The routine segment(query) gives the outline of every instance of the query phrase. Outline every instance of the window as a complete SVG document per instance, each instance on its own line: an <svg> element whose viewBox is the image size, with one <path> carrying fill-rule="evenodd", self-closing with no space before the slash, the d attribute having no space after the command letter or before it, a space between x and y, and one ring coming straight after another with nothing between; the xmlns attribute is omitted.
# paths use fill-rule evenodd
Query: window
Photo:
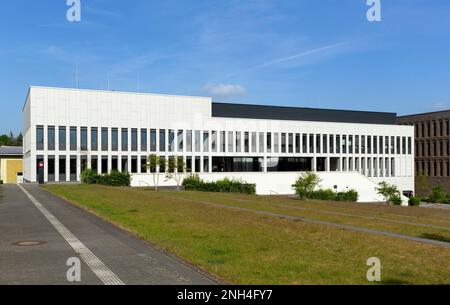
<svg viewBox="0 0 450 305"><path fill-rule="evenodd" d="M166 131L163 129L162 128L159 132L159 151L161 152L165 152L166 150L166 138L165 140L166 135Z"/></svg>
<svg viewBox="0 0 450 305"><path fill-rule="evenodd" d="M294 141L293 135L294 134L290 133L288 135L288 152L290 153L294 153L294 145L293 141Z"/></svg>
<svg viewBox="0 0 450 305"><path fill-rule="evenodd" d="M81 127L80 136L80 141L81 151L87 151L88 149L88 128L86 127Z"/></svg>
<svg viewBox="0 0 450 305"><path fill-rule="evenodd" d="M36 129L36 149L39 150L44 150L44 127L42 126L37 126Z"/></svg>
<svg viewBox="0 0 450 305"><path fill-rule="evenodd" d="M137 151L138 149L138 133L137 129L132 129L131 132L131 150L133 151Z"/></svg>
<svg viewBox="0 0 450 305"><path fill-rule="evenodd" d="M352 154L354 153L354 146L353 137L351 134L349 137L349 153Z"/></svg>
<svg viewBox="0 0 450 305"><path fill-rule="evenodd" d="M204 131L203 134L203 151L205 152L209 152L209 133L208 131Z"/></svg>
<svg viewBox="0 0 450 305"><path fill-rule="evenodd" d="M314 134L310 134L309 137L309 153L314 153L314 148L315 144L314 139L315 138Z"/></svg>
<svg viewBox="0 0 450 305"><path fill-rule="evenodd" d="M64 156L60 156L59 159L59 181L61 182L65 182L66 180L66 157Z"/></svg>
<svg viewBox="0 0 450 305"><path fill-rule="evenodd" d="M224 153L226 149L226 141L225 137L226 135L225 131L221 131L220 134L220 152ZM233 142L231 140L231 146Z"/></svg>
<svg viewBox="0 0 450 305"><path fill-rule="evenodd" d="M148 151L147 136L147 129L141 129L141 150L142 152L146 152Z"/></svg>
<svg viewBox="0 0 450 305"><path fill-rule="evenodd" d="M101 135L101 139L102 151L108 151L108 128L102 128Z"/></svg>
<svg viewBox="0 0 450 305"><path fill-rule="evenodd" d="M112 151L118 151L118 129L116 128L112 128L111 133L111 147Z"/></svg>
<svg viewBox="0 0 450 305"><path fill-rule="evenodd" d="M208 157L204 157L203 160L203 172L208 173L209 171L209 159Z"/></svg>
<svg viewBox="0 0 450 305"><path fill-rule="evenodd" d="M173 130L169 130L168 136L169 146L168 144L169 152L174 152L175 150L175 131Z"/></svg>
<svg viewBox="0 0 450 305"><path fill-rule="evenodd" d="M156 129L151 129L150 132L150 151L152 152L156 152L157 150L157 138L156 140L157 133Z"/></svg>
<svg viewBox="0 0 450 305"><path fill-rule="evenodd" d="M302 150L305 155L307 152L307 134L303 134L302 137Z"/></svg>
<svg viewBox="0 0 450 305"><path fill-rule="evenodd" d="M272 151L272 135L269 131L266 136L267 139L266 146L267 153L271 153Z"/></svg>
<svg viewBox="0 0 450 305"><path fill-rule="evenodd" d="M301 153L301 137L299 133L296 133L295 136L295 151L297 154Z"/></svg>
<svg viewBox="0 0 450 305"><path fill-rule="evenodd" d="M250 151L249 142L250 141L249 136L249 132L245 132L244 135L244 145L245 153L248 153Z"/></svg>
<svg viewBox="0 0 450 305"><path fill-rule="evenodd" d="M369 136L367 138L367 152L368 154L372 154L372 138L373 137Z"/></svg>
<svg viewBox="0 0 450 305"><path fill-rule="evenodd" d="M212 131L211 134L211 151L213 152L217 152L217 131Z"/></svg>
<svg viewBox="0 0 450 305"><path fill-rule="evenodd" d="M97 151L98 149L98 128L94 127L92 127L91 130L91 150L93 151Z"/></svg>
<svg viewBox="0 0 450 305"><path fill-rule="evenodd" d="M342 152L343 154L347 154L347 137L348 136L344 135L342 137Z"/></svg>
<svg viewBox="0 0 450 305"><path fill-rule="evenodd" d="M322 135L318 134L316 136L316 153L320 154L321 152L321 136Z"/></svg>
<svg viewBox="0 0 450 305"><path fill-rule="evenodd" d="M378 154L378 138L379 137L375 136L373 138L373 152L374 154Z"/></svg>
<svg viewBox="0 0 450 305"><path fill-rule="evenodd" d="M260 132L259 135L259 153L264 153L264 146L265 148L264 141L265 137L263 132Z"/></svg>
<svg viewBox="0 0 450 305"><path fill-rule="evenodd" d="M66 150L66 127L60 126L59 129L59 150L64 151Z"/></svg>
<svg viewBox="0 0 450 305"><path fill-rule="evenodd" d="M357 135L355 137L355 154L360 154L360 137L361 136Z"/></svg>
<svg viewBox="0 0 450 305"><path fill-rule="evenodd" d="M330 135L329 138L329 144L330 150L330 154L334 154L334 135Z"/></svg>
<svg viewBox="0 0 450 305"><path fill-rule="evenodd" d="M77 149L77 128L75 127L70 127L70 150L72 151L76 151Z"/></svg>
<svg viewBox="0 0 450 305"><path fill-rule="evenodd" d="M274 133L274 150L273 152L278 154L280 152L279 147L280 140L279 137L279 133Z"/></svg>
<svg viewBox="0 0 450 305"><path fill-rule="evenodd" d="M48 150L51 151L55 150L55 127L53 126L48 126L48 130L47 131L48 135L47 138Z"/></svg>
<svg viewBox="0 0 450 305"><path fill-rule="evenodd" d="M323 145L323 153L326 154L328 153L328 146L327 135L323 135L322 137Z"/></svg>
<svg viewBox="0 0 450 305"><path fill-rule="evenodd" d="M389 137L387 136L386 135L384 143L385 149L385 154L389 154Z"/></svg>
<svg viewBox="0 0 450 305"><path fill-rule="evenodd" d="M177 137L177 142L178 152L183 152L184 150L184 131L182 130L178 130Z"/></svg>
<svg viewBox="0 0 450 305"><path fill-rule="evenodd" d="M234 132L230 131L228 133L228 152L233 153L234 151L233 147L234 145Z"/></svg>
<svg viewBox="0 0 450 305"><path fill-rule="evenodd" d="M187 130L186 133L186 151L188 152L192 152L192 132L191 130Z"/></svg>
<svg viewBox="0 0 450 305"><path fill-rule="evenodd" d="M241 132L236 132L236 152L239 153L241 152L241 145L242 141L241 136Z"/></svg>
<svg viewBox="0 0 450 305"><path fill-rule="evenodd" d="M147 165L146 167L147 163L147 157L141 157L141 173L147 173L148 169Z"/></svg>
<svg viewBox="0 0 450 305"><path fill-rule="evenodd" d="M137 156L132 156L131 161L131 173L135 174L136 173L138 172L138 160Z"/></svg>
<svg viewBox="0 0 450 305"><path fill-rule="evenodd" d="M201 135L200 131L195 131L195 152L200 152L201 150Z"/></svg>
<svg viewBox="0 0 450 305"><path fill-rule="evenodd" d="M251 141L252 153L256 153L257 151L257 134L256 132L252 132L251 137Z"/></svg>
<svg viewBox="0 0 450 305"><path fill-rule="evenodd" d="M282 133L281 136L281 153L286 153L286 133Z"/></svg>
<svg viewBox="0 0 450 305"><path fill-rule="evenodd" d="M361 154L366 154L366 136L361 136Z"/></svg>
<svg viewBox="0 0 450 305"><path fill-rule="evenodd" d="M121 150L124 151L128 151L128 129L124 128L122 128L121 133Z"/></svg>
<svg viewBox="0 0 450 305"><path fill-rule="evenodd" d="M336 135L336 144L335 146L336 152L334 153L339 154L341 153L341 140L340 135Z"/></svg>
<svg viewBox="0 0 450 305"><path fill-rule="evenodd" d="M395 138L393 135L390 140L390 146L391 154L395 154Z"/></svg>

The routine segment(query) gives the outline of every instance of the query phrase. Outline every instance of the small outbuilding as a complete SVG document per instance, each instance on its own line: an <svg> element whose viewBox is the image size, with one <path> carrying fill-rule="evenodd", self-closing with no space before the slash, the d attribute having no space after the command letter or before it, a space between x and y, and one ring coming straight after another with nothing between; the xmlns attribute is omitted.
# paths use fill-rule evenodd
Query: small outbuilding
<svg viewBox="0 0 450 305"><path fill-rule="evenodd" d="M17 183L22 181L23 173L23 147L0 146L0 181L6 184L13 183Z"/></svg>

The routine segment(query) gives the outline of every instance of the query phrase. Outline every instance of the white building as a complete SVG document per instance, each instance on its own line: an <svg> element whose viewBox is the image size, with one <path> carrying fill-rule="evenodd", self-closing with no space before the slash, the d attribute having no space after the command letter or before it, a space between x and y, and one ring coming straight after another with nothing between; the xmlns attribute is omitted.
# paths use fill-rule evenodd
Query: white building
<svg viewBox="0 0 450 305"><path fill-rule="evenodd" d="M201 173L207 180L225 176L243 178L248 181L260 181L258 190L260 194L293 192L289 187L300 171L318 171L324 178L324 184L337 190L349 188L364 189L360 184L373 189L380 180L395 184L404 192L414 191L414 127L396 125L396 114L384 113L228 104L213 103L211 98L140 93L37 87L31 87L23 107L24 125L24 179L29 182L37 182L37 166L41 160L44 164L44 181L49 182L77 182L83 168L89 167L103 173L113 170L121 170L133 173L133 185L146 185L151 180L146 168L142 167L148 155L154 153L168 158L172 156L184 156L189 171ZM360 194L369 201L376 200L376 195Z"/></svg>

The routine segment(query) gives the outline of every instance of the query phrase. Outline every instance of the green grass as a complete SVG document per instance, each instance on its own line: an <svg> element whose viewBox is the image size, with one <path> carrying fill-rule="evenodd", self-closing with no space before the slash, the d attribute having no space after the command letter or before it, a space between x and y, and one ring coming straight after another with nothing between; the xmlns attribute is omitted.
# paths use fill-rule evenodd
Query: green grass
<svg viewBox="0 0 450 305"><path fill-rule="evenodd" d="M346 203L316 202L304 202L292 199L232 194L217 194L186 192L156 192L140 189L77 185L50 185L46 189L104 218L230 282L238 284L366 284L367 258L380 257L382 264L382 278L384 284L450 284L450 250L446 248L369 234L352 232L326 226L286 220L249 212L237 211L208 205L204 203L223 204L305 217L399 232L413 236L427 236L437 238L448 238L448 230L424 228L378 220L363 219L358 217L376 216L388 220L400 220L449 228L450 219L448 211L439 211L424 209L361 205ZM329 214L330 211L353 215L352 217ZM295 208L312 209L316 211L299 210Z"/></svg>

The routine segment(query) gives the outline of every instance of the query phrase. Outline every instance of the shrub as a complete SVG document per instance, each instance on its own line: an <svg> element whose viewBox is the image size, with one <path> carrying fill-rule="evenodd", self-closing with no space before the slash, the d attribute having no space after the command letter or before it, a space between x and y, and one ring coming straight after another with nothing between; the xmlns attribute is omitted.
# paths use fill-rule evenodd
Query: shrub
<svg viewBox="0 0 450 305"><path fill-rule="evenodd" d="M394 204L395 205L401 205L402 203L400 192L396 186L394 185L390 185L386 182L384 181L380 183L379 182L379 187L376 189L379 195L383 196L386 201L386 202L390 202ZM400 200L400 204L398 204L399 202Z"/></svg>
<svg viewBox="0 0 450 305"><path fill-rule="evenodd" d="M117 171L113 171L109 174L100 175L91 169L85 169L81 174L81 182L84 184L97 184L116 187L123 186L129 187L131 184L131 175L128 173L124 173Z"/></svg>
<svg viewBox="0 0 450 305"><path fill-rule="evenodd" d="M421 197L415 196L414 196L410 198L409 202L409 206L418 206L420 205L422 201Z"/></svg>
<svg viewBox="0 0 450 305"><path fill-rule="evenodd" d="M396 194L394 195L390 198L390 202L395 205L402 205L403 202L401 197L400 194Z"/></svg>
<svg viewBox="0 0 450 305"><path fill-rule="evenodd" d="M320 184L321 180L317 174L312 172L302 173L301 175L292 186L296 193L299 197L301 199L311 199L315 190L318 186Z"/></svg>
<svg viewBox="0 0 450 305"><path fill-rule="evenodd" d="M81 183L84 184L97 184L99 180L100 176L100 175L97 174L97 172L91 169L85 169L81 174Z"/></svg>
<svg viewBox="0 0 450 305"><path fill-rule="evenodd" d="M447 202L447 195L443 189L442 187L438 186L432 190L432 192L428 199L429 202L434 203L443 203Z"/></svg>
<svg viewBox="0 0 450 305"><path fill-rule="evenodd" d="M357 202L359 197L358 192L354 190L350 190L345 192L334 192L334 191L330 189L325 189L327 190L318 190L311 193L310 199L316 200L335 201Z"/></svg>
<svg viewBox="0 0 450 305"><path fill-rule="evenodd" d="M3 180L0 180L0 185L2 185L4 183Z"/></svg>
<svg viewBox="0 0 450 305"><path fill-rule="evenodd" d="M194 174L190 175L183 180L183 185L185 189L191 191L212 192L233 193L256 194L256 185L247 183L244 181L235 180L231 180L227 178L213 182L204 182L198 175Z"/></svg>

